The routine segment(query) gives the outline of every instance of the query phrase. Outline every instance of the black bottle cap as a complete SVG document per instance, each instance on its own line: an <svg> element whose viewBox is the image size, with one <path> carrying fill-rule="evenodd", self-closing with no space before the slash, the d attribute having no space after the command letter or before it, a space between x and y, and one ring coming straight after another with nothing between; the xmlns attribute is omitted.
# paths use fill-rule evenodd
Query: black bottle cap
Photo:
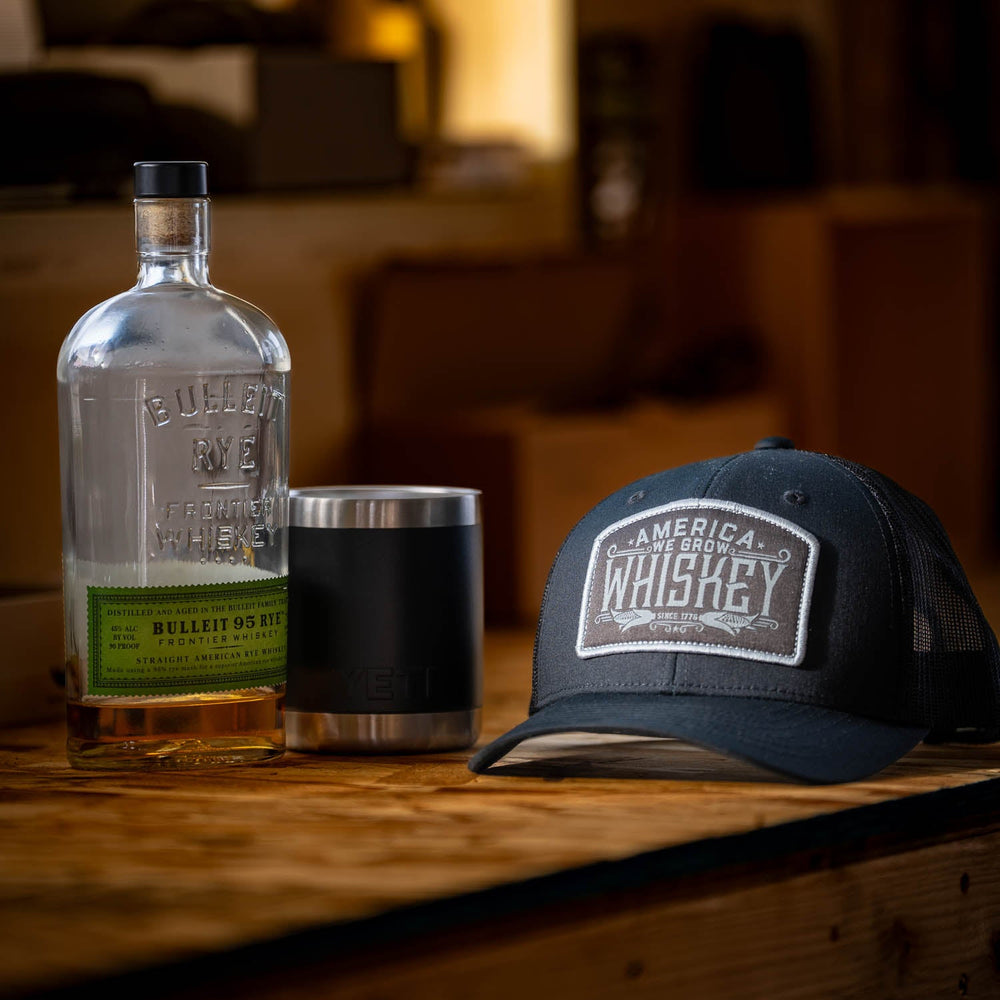
<svg viewBox="0 0 1000 1000"><path fill-rule="evenodd" d="M134 163L134 197L139 198L192 198L208 196L207 173L207 163L203 161L144 161Z"/></svg>

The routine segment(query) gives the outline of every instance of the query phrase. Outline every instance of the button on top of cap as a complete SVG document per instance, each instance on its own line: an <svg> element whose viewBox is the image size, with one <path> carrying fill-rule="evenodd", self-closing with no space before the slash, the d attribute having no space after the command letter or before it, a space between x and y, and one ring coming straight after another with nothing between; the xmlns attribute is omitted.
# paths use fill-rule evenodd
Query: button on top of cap
<svg viewBox="0 0 1000 1000"><path fill-rule="evenodd" d="M795 449L793 441L788 438L780 436L770 436L762 439L755 444L754 450L785 449Z"/></svg>

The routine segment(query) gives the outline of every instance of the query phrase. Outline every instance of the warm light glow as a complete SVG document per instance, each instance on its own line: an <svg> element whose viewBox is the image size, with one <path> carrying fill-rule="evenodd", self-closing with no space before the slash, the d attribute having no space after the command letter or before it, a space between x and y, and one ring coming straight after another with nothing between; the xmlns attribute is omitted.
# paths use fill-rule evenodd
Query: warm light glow
<svg viewBox="0 0 1000 1000"><path fill-rule="evenodd" d="M420 22L415 13L407 8L397 7L386 7L379 10L378 15L372 19L368 27L367 47L371 53L389 59L405 59L411 57L420 47Z"/></svg>
<svg viewBox="0 0 1000 1000"><path fill-rule="evenodd" d="M331 33L330 44L337 54L356 57L404 61L416 55L420 51L422 26L418 9L414 6L393 3L388 0L350 0L332 7L329 19Z"/></svg>
<svg viewBox="0 0 1000 1000"><path fill-rule="evenodd" d="M442 118L444 137L455 140L512 139L523 142L538 157L551 160L568 155L575 141L572 120L572 54L573 16L571 0L430 0L428 7L445 34L445 73Z"/></svg>

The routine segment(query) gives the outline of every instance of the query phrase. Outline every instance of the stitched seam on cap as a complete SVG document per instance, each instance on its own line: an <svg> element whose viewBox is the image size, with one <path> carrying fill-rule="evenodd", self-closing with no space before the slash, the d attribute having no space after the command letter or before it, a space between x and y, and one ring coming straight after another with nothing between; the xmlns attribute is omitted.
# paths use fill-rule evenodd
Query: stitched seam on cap
<svg viewBox="0 0 1000 1000"><path fill-rule="evenodd" d="M907 665L907 674L911 674L915 663L912 647L915 598L913 591L913 572L906 546L897 529L898 515L879 480L882 474L835 455L825 455L828 461L843 472L848 482L863 496L879 527L884 551L890 563L892 618L899 626L895 647L897 659ZM924 711L919 690L913 707L922 720L930 718L930 714ZM896 700L911 702L909 693Z"/></svg>
<svg viewBox="0 0 1000 1000"><path fill-rule="evenodd" d="M864 499L874 515L879 528L884 550L893 562L893 578L896 583L901 582L902 562L905 556L891 519L890 511L876 489L865 481L851 468L851 464L838 456L823 455L831 464L845 474L846 479ZM893 587L892 601L900 607L893 609L895 615L906 611L903 592L897 593Z"/></svg>
<svg viewBox="0 0 1000 1000"><path fill-rule="evenodd" d="M708 491L712 489L716 481L719 477L728 467L739 459L744 457L745 452L731 457L721 465L711 477L702 492L701 499L719 499L717 498L708 498Z"/></svg>

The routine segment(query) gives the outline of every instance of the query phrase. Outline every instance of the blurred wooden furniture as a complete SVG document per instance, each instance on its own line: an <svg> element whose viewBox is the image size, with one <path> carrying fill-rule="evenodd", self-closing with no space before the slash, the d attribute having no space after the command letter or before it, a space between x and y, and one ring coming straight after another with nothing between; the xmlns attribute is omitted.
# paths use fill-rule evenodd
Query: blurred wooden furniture
<svg viewBox="0 0 1000 1000"><path fill-rule="evenodd" d="M689 339L717 330L750 325L768 344L778 389L791 409L791 433L799 447L836 453L880 470L922 498L938 512L963 562L983 566L996 552L994 517L996 478L996 349L991 297L993 253L990 237L991 211L986 201L952 191L894 188L837 190L801 197L681 202L671 236L677 247L678 326Z"/></svg>
<svg viewBox="0 0 1000 1000"><path fill-rule="evenodd" d="M471 252L564 246L571 237L570 208L559 184L543 176L536 183L516 192L433 196L406 191L343 195L221 196L215 199L211 272L214 283L232 293L253 298L281 326L293 358L293 414L291 422L291 473L293 486L334 482L345 472L347 448L356 422L356 400L349 340L351 291L355 274L392 253ZM8 516L24 530L9 533L0 558L0 589L60 587L60 512L55 370L60 343L81 314L100 301L128 288L135 277L134 224L130 201L0 210L0 350L13 368L7 391L9 439L21 443L17 480L27 485L9 493Z"/></svg>
<svg viewBox="0 0 1000 1000"><path fill-rule="evenodd" d="M869 781L818 788L746 779L759 776L700 751L662 741L612 740L598 764L591 745L549 744L547 769L525 751L505 775L473 776L465 752L417 757L326 757L289 754L275 765L175 774L97 774L70 771L63 757L61 725L3 730L0 753L0 993L4 998L94 996L106 998L362 998L657 997L677 993L709 998L994 995L1000 990L996 953L1000 930L1000 747L922 747ZM531 635L515 632L488 635L484 740L523 719L530 685Z"/></svg>
<svg viewBox="0 0 1000 1000"><path fill-rule="evenodd" d="M561 543L577 520L604 497L635 480L673 466L748 449L761 437L787 432L783 400L750 372L740 393L728 390L689 400L654 390L665 367L693 365L678 356L676 331L642 312L647 304L636 259L627 255L572 253L506 254L388 261L374 270L358 289L356 348L359 421L354 466L356 480L381 483L417 483L474 487L483 490L484 567L487 622L501 626L530 625L536 621L549 568ZM723 370L727 359L715 356L703 366Z"/></svg>

